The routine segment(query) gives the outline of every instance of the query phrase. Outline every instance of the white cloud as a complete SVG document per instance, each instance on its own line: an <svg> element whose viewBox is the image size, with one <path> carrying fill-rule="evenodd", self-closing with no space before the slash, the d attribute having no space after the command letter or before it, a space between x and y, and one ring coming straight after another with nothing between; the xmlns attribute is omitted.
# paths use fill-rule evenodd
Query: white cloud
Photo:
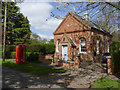
<svg viewBox="0 0 120 90"><path fill-rule="evenodd" d="M25 0L25 2L17 5L20 7L20 11L26 16L27 16L29 21L30 21L31 26L35 28L36 30L40 30L44 32L49 32L47 31L51 32L49 31L53 32L55 30L62 20L57 19L53 18L47 19L50 17L50 13L53 8L53 6L47 2L37 3L29 3Z"/></svg>
<svg viewBox="0 0 120 90"><path fill-rule="evenodd" d="M42 38L45 38L49 40L54 38L54 37L41 34L37 34Z"/></svg>
<svg viewBox="0 0 120 90"><path fill-rule="evenodd" d="M42 22L44 23L40 26L36 27L36 29L40 29L46 31L51 31L49 30L54 31L56 29L61 22L62 21L54 18L52 18L46 21L47 22Z"/></svg>

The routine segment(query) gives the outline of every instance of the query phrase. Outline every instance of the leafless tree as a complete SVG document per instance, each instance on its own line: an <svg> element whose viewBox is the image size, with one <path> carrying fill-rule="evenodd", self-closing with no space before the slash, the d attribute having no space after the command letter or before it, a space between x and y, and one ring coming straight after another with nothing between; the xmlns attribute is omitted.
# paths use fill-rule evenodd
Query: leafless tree
<svg viewBox="0 0 120 90"><path fill-rule="evenodd" d="M58 12L63 13L70 11L79 15L84 15L82 14L86 12L88 13L90 17L89 16L89 20L96 22L98 24L104 29L108 31L114 31L115 27L117 27L118 23L118 12L120 11L119 2L62 2L59 0L58 0L60 4L59 6L56 6L56 10L57 8ZM59 14L54 13L54 12L55 11L51 12L51 16L56 17L54 18L62 19L66 17L64 17Z"/></svg>

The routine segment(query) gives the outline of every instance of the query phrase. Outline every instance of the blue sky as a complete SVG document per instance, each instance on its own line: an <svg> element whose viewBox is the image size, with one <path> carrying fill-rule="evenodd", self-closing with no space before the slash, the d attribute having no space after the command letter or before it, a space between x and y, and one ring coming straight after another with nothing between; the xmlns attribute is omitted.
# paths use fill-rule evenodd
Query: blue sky
<svg viewBox="0 0 120 90"><path fill-rule="evenodd" d="M30 27L32 32L37 34L41 37L43 38L52 39L54 38L53 33L61 22L63 20L61 19L57 19L53 17L50 16L50 12L53 11L54 13L58 13L56 9L56 5L60 5L59 4L58 2L30 2L27 0L25 0L25 2L17 5L20 7L20 12L22 12L26 17L27 15L27 17L30 22L31 27ZM66 13L62 14L65 15L65 14Z"/></svg>
<svg viewBox="0 0 120 90"><path fill-rule="evenodd" d="M49 2L45 0L46 1L34 0L36 1L30 0L26 0L22 3L17 5L20 7L20 12L22 12L26 17L27 15L28 20L30 21L31 27L30 27L32 32L37 34L41 37L43 38L52 39L54 38L53 33L61 22L62 22L62 19L57 19L53 17L50 16L50 12L53 11L53 13L58 14L62 16L65 16L67 14L68 10L65 11L67 12L60 13L62 12L58 12L58 9L57 11L56 6L59 6L60 5L59 2ZM61 8L63 11L63 9L65 10L62 6Z"/></svg>
<svg viewBox="0 0 120 90"><path fill-rule="evenodd" d="M17 5L20 7L20 12L21 12L25 15L23 16L27 16L28 20L30 21L31 27L30 27L32 32L37 34L41 37L43 38L52 39L54 38L53 33L61 22L62 22L62 19L57 19L53 17L50 16L50 12L53 11L53 13L58 14L62 16L65 16L67 14L68 10L63 8L63 6L60 8L63 10L65 10L65 12L58 12L58 9L57 11L56 6L59 6L60 5L59 2L50 2L49 0L49 2L45 0L42 1L38 0L26 0L22 3ZM80 16L84 15L85 12L84 12L80 14ZM74 6L70 6L71 10L73 7ZM95 10L96 13L99 10ZM85 3L82 5L85 6ZM78 11L80 10L74 9ZM94 16L93 20L95 18ZM79 6L78 4L77 6Z"/></svg>

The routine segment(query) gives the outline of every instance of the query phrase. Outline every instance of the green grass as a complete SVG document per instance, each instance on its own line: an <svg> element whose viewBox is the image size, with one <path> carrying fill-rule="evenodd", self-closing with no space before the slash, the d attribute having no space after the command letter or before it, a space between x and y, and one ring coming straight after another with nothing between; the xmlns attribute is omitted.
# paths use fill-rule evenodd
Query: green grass
<svg viewBox="0 0 120 90"><path fill-rule="evenodd" d="M0 59L0 65L2 65L2 59Z"/></svg>
<svg viewBox="0 0 120 90"><path fill-rule="evenodd" d="M100 79L96 80L92 87L93 88L105 88L105 89L118 88L120 85L120 81L114 80L115 79L103 78L98 78Z"/></svg>
<svg viewBox="0 0 120 90"><path fill-rule="evenodd" d="M34 59L33 61L29 61L27 62L36 63L42 63L42 62L37 60L35 61Z"/></svg>
<svg viewBox="0 0 120 90"><path fill-rule="evenodd" d="M68 72L68 70L60 69L56 69L51 67L43 66L32 64L23 64L25 65L14 64L17 62L11 61L6 60L5 62L2 62L2 65L13 69L28 73L38 75L48 74L53 73L61 73Z"/></svg>

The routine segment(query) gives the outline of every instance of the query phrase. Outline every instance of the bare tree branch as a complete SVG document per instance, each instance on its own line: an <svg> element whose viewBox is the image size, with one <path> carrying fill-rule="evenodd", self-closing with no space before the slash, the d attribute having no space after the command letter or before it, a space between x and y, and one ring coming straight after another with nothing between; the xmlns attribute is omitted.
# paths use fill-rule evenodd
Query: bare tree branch
<svg viewBox="0 0 120 90"><path fill-rule="evenodd" d="M120 10L120 6L118 6L109 2L105 2L105 3L114 7L119 10ZM119 1L118 3L120 3Z"/></svg>

